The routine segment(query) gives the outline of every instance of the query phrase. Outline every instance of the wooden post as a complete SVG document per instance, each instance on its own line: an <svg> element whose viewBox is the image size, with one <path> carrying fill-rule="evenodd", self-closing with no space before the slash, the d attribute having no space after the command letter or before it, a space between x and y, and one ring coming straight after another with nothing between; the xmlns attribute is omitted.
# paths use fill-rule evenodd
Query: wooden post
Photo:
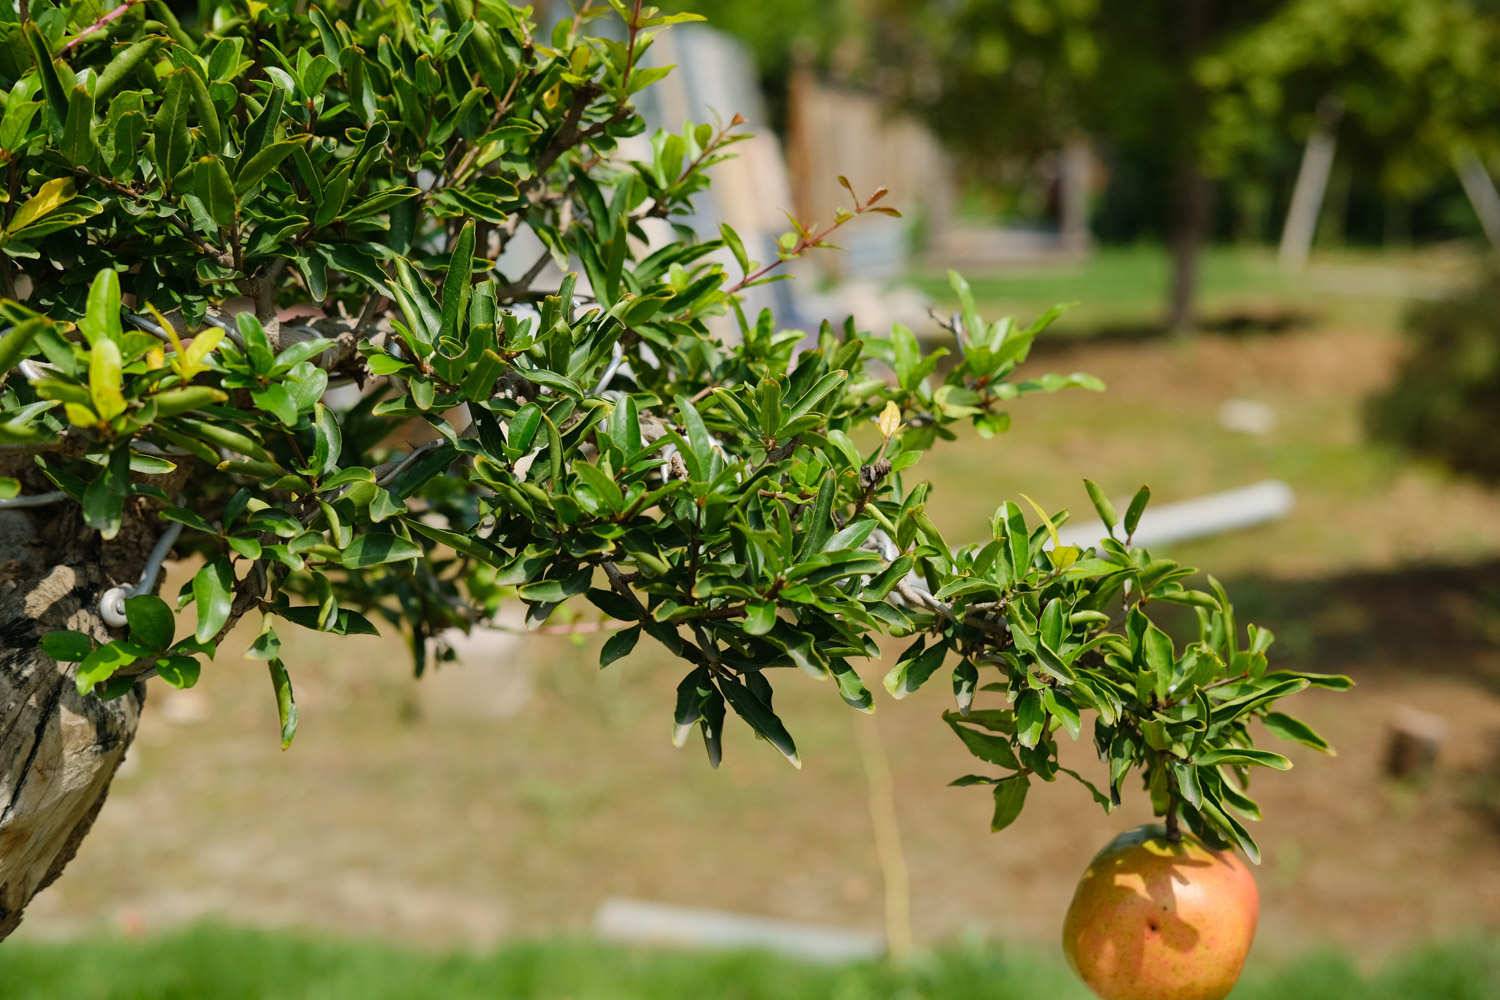
<svg viewBox="0 0 1500 1000"><path fill-rule="evenodd" d="M1399 780L1424 781L1435 769L1440 750L1447 736L1447 723L1439 716L1413 709L1406 709L1392 722L1388 739L1385 768L1388 777Z"/></svg>

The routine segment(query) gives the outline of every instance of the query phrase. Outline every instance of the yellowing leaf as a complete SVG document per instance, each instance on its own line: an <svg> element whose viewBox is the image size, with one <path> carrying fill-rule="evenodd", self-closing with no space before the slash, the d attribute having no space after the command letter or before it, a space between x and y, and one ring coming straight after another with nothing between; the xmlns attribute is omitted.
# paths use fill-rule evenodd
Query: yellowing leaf
<svg viewBox="0 0 1500 1000"><path fill-rule="evenodd" d="M183 354L179 371L185 381L208 369L206 361L209 355L222 340L225 332L217 327L210 327L195 335Z"/></svg>
<svg viewBox="0 0 1500 1000"><path fill-rule="evenodd" d="M1054 548L1060 545L1058 533L1054 524L1043 508L1024 493L1019 494L1032 508L1046 526Z"/></svg>
<svg viewBox="0 0 1500 1000"><path fill-rule="evenodd" d="M99 421L97 415L88 407L80 404L66 403L65 408L66 414L69 420L73 425L81 427L90 427L96 425Z"/></svg>
<svg viewBox="0 0 1500 1000"><path fill-rule="evenodd" d="M172 323L152 304L148 302L145 306L146 310L150 313L156 322L164 331L172 344L175 354L182 355L184 348Z"/></svg>
<svg viewBox="0 0 1500 1000"><path fill-rule="evenodd" d="M72 178L56 178L43 184L39 191L20 208L12 219L8 232L15 233L46 216L73 198L75 193Z"/></svg>
<svg viewBox="0 0 1500 1000"><path fill-rule="evenodd" d="M883 437L887 439L891 438L901 426L901 409L894 401L888 401L878 419L878 427Z"/></svg>
<svg viewBox="0 0 1500 1000"><path fill-rule="evenodd" d="M1055 546L1048 554L1054 568L1058 570L1064 570L1070 567L1078 560L1079 550L1076 546Z"/></svg>
<svg viewBox="0 0 1500 1000"><path fill-rule="evenodd" d="M100 340L92 347L89 371L89 388L92 404L102 420L107 421L124 412L127 406L122 391L122 361L118 346L111 340Z"/></svg>

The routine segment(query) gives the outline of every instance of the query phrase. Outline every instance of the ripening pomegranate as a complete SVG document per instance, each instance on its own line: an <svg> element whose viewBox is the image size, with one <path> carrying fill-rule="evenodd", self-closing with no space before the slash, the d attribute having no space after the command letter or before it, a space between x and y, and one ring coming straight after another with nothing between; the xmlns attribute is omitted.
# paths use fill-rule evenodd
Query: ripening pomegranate
<svg viewBox="0 0 1500 1000"><path fill-rule="evenodd" d="M1258 918L1258 893L1250 871L1234 851L1214 851L1189 834L1170 841L1161 825L1146 825L1119 836L1094 858L1080 880L1063 925L1063 946L1071 967L1102 1000L1222 1000L1234 987L1251 946Z"/></svg>

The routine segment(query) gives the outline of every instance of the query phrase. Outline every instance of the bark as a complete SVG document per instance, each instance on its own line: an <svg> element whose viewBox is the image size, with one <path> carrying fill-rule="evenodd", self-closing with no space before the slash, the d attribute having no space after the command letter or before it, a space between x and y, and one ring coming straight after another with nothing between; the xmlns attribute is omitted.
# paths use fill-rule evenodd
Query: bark
<svg viewBox="0 0 1500 1000"><path fill-rule="evenodd" d="M113 637L96 612L100 595L110 586L136 578L152 540L141 519L131 517L118 537L107 544L82 524L76 506L60 504L31 510L0 510L0 940L16 928L29 901L58 877L77 850L104 801L111 782L133 738L145 698L145 683L138 683L132 692L112 701L76 694L72 665L58 663L40 651L41 636L56 629L74 629L104 641Z"/></svg>

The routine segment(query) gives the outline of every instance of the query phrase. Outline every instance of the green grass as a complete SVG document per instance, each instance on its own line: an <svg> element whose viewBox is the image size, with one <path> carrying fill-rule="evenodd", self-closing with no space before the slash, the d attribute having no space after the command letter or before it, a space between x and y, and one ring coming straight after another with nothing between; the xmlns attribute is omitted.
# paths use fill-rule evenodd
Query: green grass
<svg viewBox="0 0 1500 1000"><path fill-rule="evenodd" d="M877 962L835 967L810 965L756 953L694 953L630 950L583 941L511 944L487 955L422 953L378 944L202 926L143 940L7 944L0 951L0 997L90 1000L137 998L319 998L564 998L584 1000L622 998L703 997L763 1000L899 998L964 998L968 1000L1083 1000L1087 994L1055 957L977 943L928 955L901 969ZM1471 1000L1500 995L1500 946L1477 938L1408 952L1369 977L1360 973L1348 958L1336 953L1317 954L1273 970L1253 969L1234 1000Z"/></svg>
<svg viewBox="0 0 1500 1000"><path fill-rule="evenodd" d="M1422 257L1354 251L1318 254L1299 274L1284 271L1269 248L1218 245L1205 251L1200 260L1199 309L1202 323L1246 330L1277 323L1296 323L1333 317L1386 324L1411 293L1427 291L1450 278L1456 258L1451 252L1435 252ZM1145 336L1156 333L1165 308L1172 269L1170 255L1160 245L1102 246L1078 264L1023 266L985 273L965 273L983 310L993 316L1008 314L1027 319L1058 303L1072 303L1057 328L1068 333ZM914 275L910 283L939 302L952 303L953 297L945 273L933 272Z"/></svg>

